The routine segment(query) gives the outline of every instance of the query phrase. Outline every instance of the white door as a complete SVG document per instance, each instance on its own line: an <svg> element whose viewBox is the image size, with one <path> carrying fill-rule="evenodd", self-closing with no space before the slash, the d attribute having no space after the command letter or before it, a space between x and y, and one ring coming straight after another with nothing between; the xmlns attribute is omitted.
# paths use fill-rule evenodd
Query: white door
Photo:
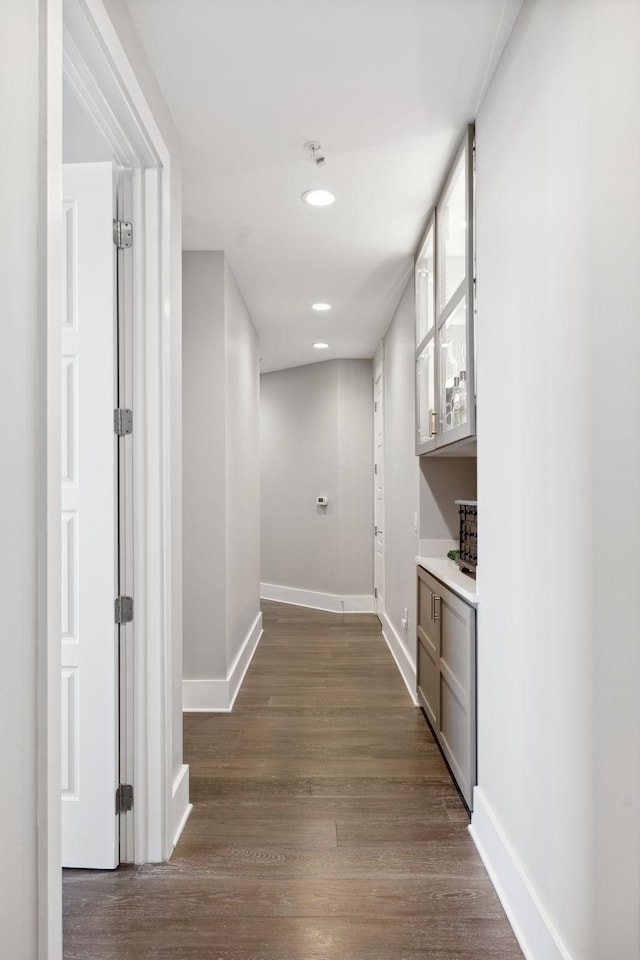
<svg viewBox="0 0 640 960"><path fill-rule="evenodd" d="M374 558L375 613L381 618L384 611L384 577L385 571L384 552L384 434L383 397L383 360L382 345L380 345L374 358L374 535L375 551Z"/></svg>
<svg viewBox="0 0 640 960"><path fill-rule="evenodd" d="M113 868L118 864L118 826L114 803L118 779L117 699L117 633L113 617L116 588L114 385L114 188L112 163L64 165L64 250L65 262L62 325L62 863L64 867Z"/></svg>

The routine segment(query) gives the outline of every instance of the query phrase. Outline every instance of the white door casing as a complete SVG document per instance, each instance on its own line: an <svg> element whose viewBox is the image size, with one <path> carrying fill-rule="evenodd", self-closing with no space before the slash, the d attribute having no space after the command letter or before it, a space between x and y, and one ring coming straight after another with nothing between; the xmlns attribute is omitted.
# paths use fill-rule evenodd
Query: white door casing
<svg viewBox="0 0 640 960"><path fill-rule="evenodd" d="M118 779L117 712L117 629L114 622L116 579L114 388L114 332L115 288L113 230L114 202L113 168L111 162L63 166L64 236L63 302L61 340L62 388L62 632L61 642L62 693L62 861L64 866L113 869L119 861L115 796Z"/></svg>
<svg viewBox="0 0 640 960"><path fill-rule="evenodd" d="M375 612L381 619L384 612L385 566L384 539L384 438L383 347L382 342L377 349L374 358L374 516L374 575L375 597Z"/></svg>

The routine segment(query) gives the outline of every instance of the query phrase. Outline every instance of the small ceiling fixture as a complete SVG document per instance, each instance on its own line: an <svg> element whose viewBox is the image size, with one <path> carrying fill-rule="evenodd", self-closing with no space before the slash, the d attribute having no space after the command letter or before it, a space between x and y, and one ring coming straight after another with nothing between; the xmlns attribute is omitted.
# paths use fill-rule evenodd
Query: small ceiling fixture
<svg viewBox="0 0 640 960"><path fill-rule="evenodd" d="M312 304L312 309L317 312L325 312L331 310L331 304L324 302L317 302Z"/></svg>
<svg viewBox="0 0 640 960"><path fill-rule="evenodd" d="M319 350L326 349L330 346L326 343L322 342L318 342L313 344L313 347Z"/></svg>
<svg viewBox="0 0 640 960"><path fill-rule="evenodd" d="M304 149L310 154L312 159L318 167L324 166L325 162L325 158L323 153L321 144L316 141L309 141L304 144Z"/></svg>
<svg viewBox="0 0 640 960"><path fill-rule="evenodd" d="M316 188L305 191L302 195L302 198L307 204L318 207L328 206L334 203L336 198L332 192L323 188Z"/></svg>

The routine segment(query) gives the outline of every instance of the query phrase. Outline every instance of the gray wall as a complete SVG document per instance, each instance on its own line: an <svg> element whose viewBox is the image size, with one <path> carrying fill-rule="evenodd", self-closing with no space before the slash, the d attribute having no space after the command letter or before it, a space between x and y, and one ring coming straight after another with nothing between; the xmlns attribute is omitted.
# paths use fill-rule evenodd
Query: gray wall
<svg viewBox="0 0 640 960"><path fill-rule="evenodd" d="M459 520L458 509L455 503L455 499L476 499L477 489L477 462L475 457L436 457L430 456L420 458L420 523L421 539L459 539Z"/></svg>
<svg viewBox="0 0 640 960"><path fill-rule="evenodd" d="M373 510L372 369L370 360L340 360L319 363L266 374L261 377L262 582L335 595L371 595L373 591ZM317 509L315 500L320 494L330 498L327 509Z"/></svg>
<svg viewBox="0 0 640 960"><path fill-rule="evenodd" d="M183 254L183 453L184 619L184 677L189 678L225 676L227 660L226 649L226 529L225 516L226 468L225 277L225 260L223 252L191 252Z"/></svg>
<svg viewBox="0 0 640 960"><path fill-rule="evenodd" d="M640 504L637 493L640 465L638 369L640 358L640 289L637 278L640 255L640 183L637 160L640 150L640 4L623 0L591 0L559 3L541 0L525 4L477 119L477 225L479 400L478 496L481 538L478 658L478 743L480 795L474 818L499 882L511 900L515 919L532 941L531 957L561 957L550 936L533 943L533 910L517 878L525 875L549 928L574 960L636 960L640 953L640 749L640 636L638 610Z"/></svg>
<svg viewBox="0 0 640 960"><path fill-rule="evenodd" d="M185 252L183 256L184 562L184 676L186 680L226 680L259 612L260 514L259 489L259 402L258 337L229 264L223 252Z"/></svg>
<svg viewBox="0 0 640 960"><path fill-rule="evenodd" d="M225 439L224 452L226 493L224 498L226 522L226 596L227 670L231 667L259 611L260 555L260 477L258 337L230 266L226 260L225 269L225 334L226 338L225 421Z"/></svg>

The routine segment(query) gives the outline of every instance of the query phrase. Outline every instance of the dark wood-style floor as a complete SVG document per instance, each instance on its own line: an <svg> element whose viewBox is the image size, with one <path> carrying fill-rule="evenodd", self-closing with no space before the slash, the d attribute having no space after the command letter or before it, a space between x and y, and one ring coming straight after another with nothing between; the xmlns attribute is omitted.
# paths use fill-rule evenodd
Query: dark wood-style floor
<svg viewBox="0 0 640 960"><path fill-rule="evenodd" d="M122 868L115 873L67 872L64 882L64 957L74 960L362 960L521 960L521 953L467 830L468 818L421 713L412 704L381 635L377 619L370 615L335 615L266 602L264 608L264 635L232 713L185 715L185 760L190 766L193 812L170 863Z"/></svg>

